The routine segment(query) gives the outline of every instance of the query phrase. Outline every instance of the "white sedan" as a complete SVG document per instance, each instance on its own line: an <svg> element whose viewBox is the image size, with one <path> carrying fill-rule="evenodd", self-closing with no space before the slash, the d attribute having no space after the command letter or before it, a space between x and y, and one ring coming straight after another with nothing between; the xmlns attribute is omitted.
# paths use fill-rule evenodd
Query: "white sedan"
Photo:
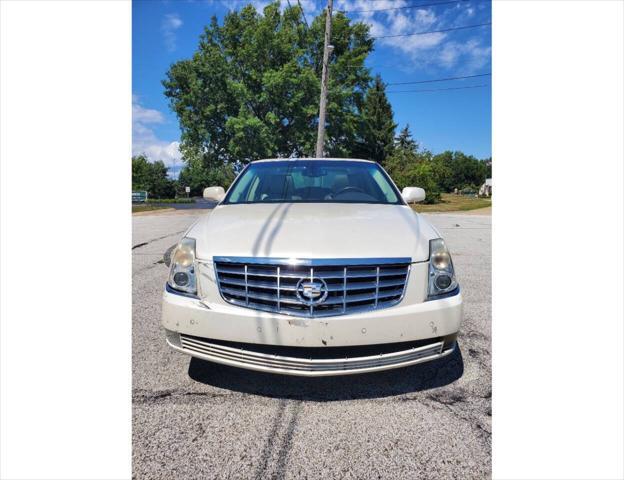
<svg viewBox="0 0 624 480"><path fill-rule="evenodd" d="M406 187L401 194L386 172L375 161L337 159L279 159L252 162L240 173L226 194L220 186L205 189L204 198L220 202L214 209L191 226L173 252L170 273L163 296L162 320L168 344L177 351L214 362L261 371L306 376L321 376L370 372L412 365L449 355L454 349L462 315L462 299L449 252L439 232L408 205L425 199L422 188Z"/></svg>

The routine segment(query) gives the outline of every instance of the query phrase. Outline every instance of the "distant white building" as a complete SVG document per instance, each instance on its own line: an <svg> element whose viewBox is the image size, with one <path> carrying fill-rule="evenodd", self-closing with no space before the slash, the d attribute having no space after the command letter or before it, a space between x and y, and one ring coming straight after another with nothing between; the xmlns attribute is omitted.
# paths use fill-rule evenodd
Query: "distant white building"
<svg viewBox="0 0 624 480"><path fill-rule="evenodd" d="M480 187L479 191L479 195L488 197L492 195L492 179L490 179L492 178L486 179L484 184Z"/></svg>

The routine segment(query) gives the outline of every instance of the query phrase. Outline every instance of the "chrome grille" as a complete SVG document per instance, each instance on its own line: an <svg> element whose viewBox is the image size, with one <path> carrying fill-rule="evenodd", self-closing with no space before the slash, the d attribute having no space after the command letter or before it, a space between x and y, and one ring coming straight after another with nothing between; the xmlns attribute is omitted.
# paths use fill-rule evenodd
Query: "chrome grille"
<svg viewBox="0 0 624 480"><path fill-rule="evenodd" d="M410 258L312 260L304 259L273 259L230 257L214 257L214 266L221 295L229 303L253 309L302 317L317 317L341 315L376 309L387 308L401 302L409 274ZM322 292L317 301L306 299L303 292L305 285L319 288Z"/></svg>

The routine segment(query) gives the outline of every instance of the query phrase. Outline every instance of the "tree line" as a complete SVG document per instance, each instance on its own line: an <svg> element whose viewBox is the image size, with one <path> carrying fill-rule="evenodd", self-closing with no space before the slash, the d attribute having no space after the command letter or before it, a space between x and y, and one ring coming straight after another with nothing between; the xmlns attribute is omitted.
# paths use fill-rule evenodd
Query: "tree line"
<svg viewBox="0 0 624 480"><path fill-rule="evenodd" d="M191 58L173 63L162 82L171 108L177 115L181 131L181 151L185 164L179 176L179 184L191 187L192 195L199 195L206 185L222 185L227 187L245 164L256 159L280 157L309 157L314 155L317 128L325 17L325 10L308 25L298 4L282 9L277 1L268 5L260 15L252 4L227 14L221 26L214 16L200 37L197 50ZM333 16L330 65L325 152L328 157L372 159L383 165L399 186L420 185L428 192L427 201L436 202L441 192L481 185L490 172L486 163L459 152L446 152L436 155L419 148L406 125L395 138L397 125L380 76L372 77L364 62L375 46L367 24L352 21L340 11ZM176 186L158 166L153 168L162 175L157 182L151 174L140 174L141 181L155 181L153 185L143 184L153 196L163 194L168 181L174 194ZM133 189L136 158L137 172L150 169L134 156L133 161Z"/></svg>
<svg viewBox="0 0 624 480"><path fill-rule="evenodd" d="M389 154L382 164L400 189L406 186L418 186L425 189L426 195L425 203L436 203L440 201L442 193L456 192L460 193L476 193L481 185L492 175L491 158L480 160L472 156L459 151L446 151L434 155L429 150L421 149L417 142L413 139L408 126L405 126L394 141Z"/></svg>
<svg viewBox="0 0 624 480"><path fill-rule="evenodd" d="M147 191L150 197L161 198L174 198L178 195L176 182L169 178L167 173L168 169L165 164L161 161L150 162L145 155L137 155L132 157L132 187L133 191Z"/></svg>

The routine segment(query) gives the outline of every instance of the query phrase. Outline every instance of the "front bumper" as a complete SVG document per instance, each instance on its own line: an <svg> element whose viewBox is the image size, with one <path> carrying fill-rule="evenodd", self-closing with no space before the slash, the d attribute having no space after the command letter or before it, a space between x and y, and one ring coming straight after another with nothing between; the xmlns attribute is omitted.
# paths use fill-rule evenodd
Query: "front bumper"
<svg viewBox="0 0 624 480"><path fill-rule="evenodd" d="M342 316L319 318L299 318L247 309L219 302L205 304L200 300L165 291L163 295L162 323L166 331L168 344L176 350L200 358L223 364L261 371L308 376L320 376L370 372L413 365L445 356L454 350L454 341L448 341L458 332L462 315L462 293L442 299L410 304L403 303L390 308ZM341 353L333 358L312 358L296 353L298 349L322 349L360 347L368 345L385 345L383 352L365 356L356 353L346 357ZM271 346L278 350L282 347L294 347L294 354L279 355L265 350L262 346ZM413 347L408 342L417 342ZM233 347L229 342L238 344Z"/></svg>

